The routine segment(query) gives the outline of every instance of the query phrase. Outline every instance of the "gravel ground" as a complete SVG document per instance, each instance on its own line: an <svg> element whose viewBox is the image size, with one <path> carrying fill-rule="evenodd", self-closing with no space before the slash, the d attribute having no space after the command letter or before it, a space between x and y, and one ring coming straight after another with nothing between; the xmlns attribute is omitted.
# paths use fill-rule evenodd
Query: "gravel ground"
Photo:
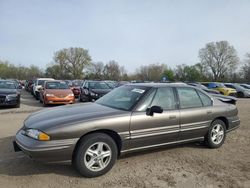
<svg viewBox="0 0 250 188"><path fill-rule="evenodd" d="M230 187L234 188L241 187L250 187L250 129L249 125L250 119L250 99L240 99L237 104L241 121L241 127L235 131L229 133L223 146L218 149L209 149L199 143L187 144L175 147L168 147L129 155L119 159L111 171L107 174L97 178L87 179L82 177L68 164L42 164L34 162L25 156L20 152L16 153L13 151L12 144L13 137L17 131L22 126L23 120L31 113L44 107L24 91L23 93L21 108L17 109L13 108L0 108L0 187L40 187L120 187L197 187Z"/></svg>

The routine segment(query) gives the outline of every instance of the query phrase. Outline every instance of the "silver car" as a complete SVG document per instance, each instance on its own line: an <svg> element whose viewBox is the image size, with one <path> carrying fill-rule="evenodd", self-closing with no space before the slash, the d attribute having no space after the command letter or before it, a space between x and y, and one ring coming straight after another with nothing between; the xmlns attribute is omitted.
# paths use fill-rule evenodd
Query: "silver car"
<svg viewBox="0 0 250 188"><path fill-rule="evenodd" d="M238 127L240 123L238 116L238 111L235 105L222 102L199 89L194 87L180 84L163 84L150 83L146 84L132 84L119 87L113 90L95 102L91 103L79 104L47 109L32 114L25 120L22 128L17 132L14 143L14 147L16 151L21 150L33 159L39 161L49 162L70 160L78 171L85 177L94 177L102 175L109 171L115 163L117 157L126 153L175 144L199 141L204 141L209 148L218 148L223 144L226 137L226 133Z"/></svg>

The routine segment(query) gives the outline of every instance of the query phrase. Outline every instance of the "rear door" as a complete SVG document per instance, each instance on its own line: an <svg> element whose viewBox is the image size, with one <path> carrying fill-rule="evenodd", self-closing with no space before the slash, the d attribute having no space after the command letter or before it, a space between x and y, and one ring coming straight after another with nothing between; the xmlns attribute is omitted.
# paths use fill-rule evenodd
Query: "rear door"
<svg viewBox="0 0 250 188"><path fill-rule="evenodd" d="M211 118L213 113L212 100L207 95L200 91L193 88L185 87L177 87L177 91L179 100L180 116L180 127L181 125L180 134L180 140L193 139L191 138L203 137L207 132L211 122Z"/></svg>
<svg viewBox="0 0 250 188"><path fill-rule="evenodd" d="M176 99L173 88L169 87L163 87L153 90L146 99L137 109L137 111L132 112L130 128L131 140L131 148L149 147L153 145L159 145L170 142L175 142L178 138L180 129L179 120L180 114L177 108ZM163 109L163 113L154 113L153 116L146 115L146 111L147 107L151 107L152 106L161 106Z"/></svg>

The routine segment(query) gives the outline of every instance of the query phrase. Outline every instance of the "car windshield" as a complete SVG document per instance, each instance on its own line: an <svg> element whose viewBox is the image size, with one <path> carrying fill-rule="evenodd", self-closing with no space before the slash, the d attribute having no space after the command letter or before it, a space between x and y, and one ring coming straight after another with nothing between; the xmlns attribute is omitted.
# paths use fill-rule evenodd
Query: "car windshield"
<svg viewBox="0 0 250 188"><path fill-rule="evenodd" d="M113 108L124 110L128 111L129 110L138 103L138 102L142 97L150 88L146 87L138 86L124 85L126 86L122 86L113 90L96 101L96 103Z"/></svg>
<svg viewBox="0 0 250 188"><path fill-rule="evenodd" d="M111 89L107 83L103 82L99 82L95 81L97 82L89 82L89 89Z"/></svg>
<svg viewBox="0 0 250 188"><path fill-rule="evenodd" d="M48 89L69 89L69 87L66 82L46 82L46 84L45 88Z"/></svg>
<svg viewBox="0 0 250 188"><path fill-rule="evenodd" d="M234 84L235 88L239 90L245 90L245 88L238 84Z"/></svg>
<svg viewBox="0 0 250 188"><path fill-rule="evenodd" d="M36 85L43 85L45 81L46 80L38 80L38 84Z"/></svg>
<svg viewBox="0 0 250 188"><path fill-rule="evenodd" d="M0 81L0 89L16 89L16 86L14 82L8 81Z"/></svg>

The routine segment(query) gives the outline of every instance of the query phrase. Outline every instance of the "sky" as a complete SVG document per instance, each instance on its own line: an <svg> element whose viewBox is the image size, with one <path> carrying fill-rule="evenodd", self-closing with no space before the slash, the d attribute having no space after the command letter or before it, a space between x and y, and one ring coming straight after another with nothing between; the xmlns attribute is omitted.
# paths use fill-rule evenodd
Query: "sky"
<svg viewBox="0 0 250 188"><path fill-rule="evenodd" d="M111 60L115 60L129 72L133 72L142 65L147 65L155 63L164 63L171 67L175 67L178 64L186 64L191 65L199 62L198 53L201 48L205 47L205 43L216 41L226 40L236 48L239 58L244 59L245 54L250 51L250 0L244 0L143 0L26 0L0 0L0 60L7 60L14 64L28 66L32 64L37 65L44 69L49 63L53 61L53 56L55 52L63 48L76 47L81 47L87 49L94 62L101 61L105 63Z"/></svg>

